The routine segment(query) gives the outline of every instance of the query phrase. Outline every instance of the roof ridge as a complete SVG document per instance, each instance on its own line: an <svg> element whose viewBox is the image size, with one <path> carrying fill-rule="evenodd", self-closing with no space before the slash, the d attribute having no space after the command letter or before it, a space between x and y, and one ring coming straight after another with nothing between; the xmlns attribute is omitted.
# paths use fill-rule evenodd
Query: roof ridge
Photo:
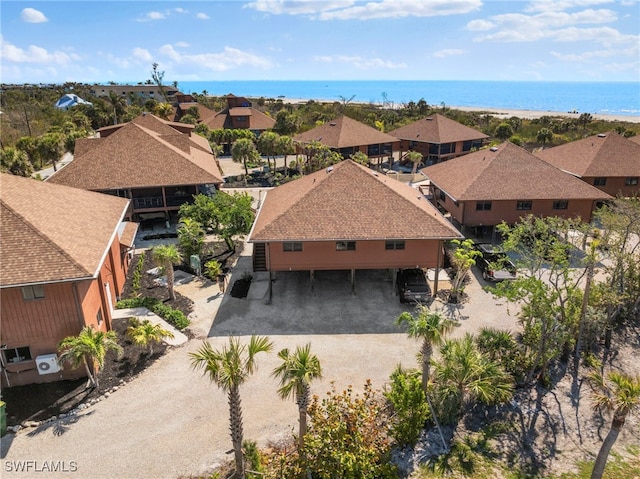
<svg viewBox="0 0 640 479"><path fill-rule="evenodd" d="M29 221L21 214L18 212L3 200L0 200L0 203L6 208L28 228L34 232L39 237L49 244L62 255L70 261L73 265L86 274L91 276L93 273L88 271L81 265L63 248Z"/></svg>

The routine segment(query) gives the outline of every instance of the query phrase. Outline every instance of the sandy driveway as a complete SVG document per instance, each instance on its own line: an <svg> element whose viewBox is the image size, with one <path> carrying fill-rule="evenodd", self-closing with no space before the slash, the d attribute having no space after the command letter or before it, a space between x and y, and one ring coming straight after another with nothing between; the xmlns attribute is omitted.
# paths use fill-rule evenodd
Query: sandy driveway
<svg viewBox="0 0 640 479"><path fill-rule="evenodd" d="M181 475L201 473L231 455L225 454L231 447L228 431L228 414L226 397L202 375L190 368L189 353L200 347L201 339L194 339L180 347L173 349L132 382L72 420L67 418L2 438L2 477L147 478L175 478ZM340 389L352 384L357 391L368 377L376 389L382 387L397 364L413 366L419 345L391 324L397 313L403 309L387 284L379 295L371 292L365 277L356 284L356 295L337 295L316 285L313 297L303 289L304 297L292 302L284 288L287 279L281 277L274 285L274 303L266 306L258 278L252 287L254 299L241 300L221 295L217 286L195 280L177 289L195 300L195 310L192 316L192 331L217 346L227 341L227 334L263 333L270 327L276 351L284 347L292 348L310 341L323 366L324 379L313 384L313 393L322 394L328 390L333 380ZM259 357L259 369L242 390L245 436L262 444L290 435L297 427L297 411L293 402L283 402L277 395L277 382L269 375L279 362L276 353ZM482 325L515 329L515 317L507 315L506 308L481 289L481 281L475 276L467 290L473 299L460 310L461 321L454 335L476 330ZM325 334L332 326L324 322L334 314L309 308L308 304L326 304L332 298L341 319L334 324L340 334ZM234 273L236 277L251 266L247 258L241 258ZM309 332L294 324L303 317L309 322ZM377 300L374 308L360 311L361 306ZM59 472L33 472L49 469L58 466ZM29 471L15 472L20 467Z"/></svg>

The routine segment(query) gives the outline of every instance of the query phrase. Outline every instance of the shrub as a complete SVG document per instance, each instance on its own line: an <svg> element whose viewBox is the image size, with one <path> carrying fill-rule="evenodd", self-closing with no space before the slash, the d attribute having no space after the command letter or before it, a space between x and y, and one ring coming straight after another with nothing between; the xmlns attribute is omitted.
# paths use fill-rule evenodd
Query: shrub
<svg viewBox="0 0 640 479"><path fill-rule="evenodd" d="M150 297L141 297L139 298L131 298L118 301L116 304L117 309L145 307L159 316L178 329L181 330L189 326L190 322L186 315L181 311L173 308L164 304L158 299Z"/></svg>
<svg viewBox="0 0 640 479"><path fill-rule="evenodd" d="M393 407L393 416L391 420L390 434L396 442L398 446L402 447L407 445L412 446L416 444L429 414L429 410L421 383L420 372L416 370L405 371L399 365L391 376L391 388L383 394Z"/></svg>

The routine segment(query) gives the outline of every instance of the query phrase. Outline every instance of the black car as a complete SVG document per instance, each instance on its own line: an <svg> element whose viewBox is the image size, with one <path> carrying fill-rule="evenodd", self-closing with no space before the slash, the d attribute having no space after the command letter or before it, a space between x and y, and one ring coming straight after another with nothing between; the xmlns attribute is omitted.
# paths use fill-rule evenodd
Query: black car
<svg viewBox="0 0 640 479"><path fill-rule="evenodd" d="M496 281L511 280L516 278L516 267L504 252L498 247L494 245L481 243L474 246L482 254L475 258L476 264L480 270L483 278L487 281Z"/></svg>
<svg viewBox="0 0 640 479"><path fill-rule="evenodd" d="M431 290L427 282L425 272L421 269L402 269L398 271L396 282L401 303L412 302L428 302L431 298Z"/></svg>

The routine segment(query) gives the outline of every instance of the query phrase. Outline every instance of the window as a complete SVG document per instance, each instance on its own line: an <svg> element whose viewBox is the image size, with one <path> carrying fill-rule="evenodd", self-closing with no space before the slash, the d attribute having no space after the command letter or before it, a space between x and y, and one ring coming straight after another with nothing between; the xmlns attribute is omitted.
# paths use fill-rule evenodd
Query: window
<svg viewBox="0 0 640 479"><path fill-rule="evenodd" d="M6 363L16 363L33 360L32 359L29 346L24 347L8 348L4 350L4 357Z"/></svg>
<svg viewBox="0 0 640 479"><path fill-rule="evenodd" d="M489 211L491 210L492 202L490 201L484 201L480 202L476 202L476 211Z"/></svg>
<svg viewBox="0 0 640 479"><path fill-rule="evenodd" d="M405 241L403 240L387 240L385 243L385 249L388 250L404 250L405 248Z"/></svg>
<svg viewBox="0 0 640 479"><path fill-rule="evenodd" d="M33 285L29 286L22 287L22 292L24 300L30 300L41 299L45 297L44 290L44 285Z"/></svg>
<svg viewBox="0 0 640 479"><path fill-rule="evenodd" d="M568 201L564 200L560 200L558 201L554 201L553 204L553 209L556 210L566 210L568 207Z"/></svg>
<svg viewBox="0 0 640 479"><path fill-rule="evenodd" d="M439 194L439 198L442 202L446 202L446 196L444 191L440 190Z"/></svg>
<svg viewBox="0 0 640 479"><path fill-rule="evenodd" d="M99 309L96 316L98 326L102 325L103 319L102 309Z"/></svg>
<svg viewBox="0 0 640 479"><path fill-rule="evenodd" d="M605 186L606 184L606 178L602 177L599 177L594 179L594 186Z"/></svg>
<svg viewBox="0 0 640 479"><path fill-rule="evenodd" d="M625 184L627 186L631 186L638 185L638 177L628 177L627 179L626 177Z"/></svg>
<svg viewBox="0 0 640 479"><path fill-rule="evenodd" d="M356 249L356 242L354 241L340 241L336 242L336 250L339 251L352 251Z"/></svg>
<svg viewBox="0 0 640 479"><path fill-rule="evenodd" d="M517 204L516 209L519 210L531 210L532 208L532 201L528 200L524 201L517 201Z"/></svg>
<svg viewBox="0 0 640 479"><path fill-rule="evenodd" d="M303 250L302 243L300 242L284 242L283 245L283 251L286 252L300 252Z"/></svg>

